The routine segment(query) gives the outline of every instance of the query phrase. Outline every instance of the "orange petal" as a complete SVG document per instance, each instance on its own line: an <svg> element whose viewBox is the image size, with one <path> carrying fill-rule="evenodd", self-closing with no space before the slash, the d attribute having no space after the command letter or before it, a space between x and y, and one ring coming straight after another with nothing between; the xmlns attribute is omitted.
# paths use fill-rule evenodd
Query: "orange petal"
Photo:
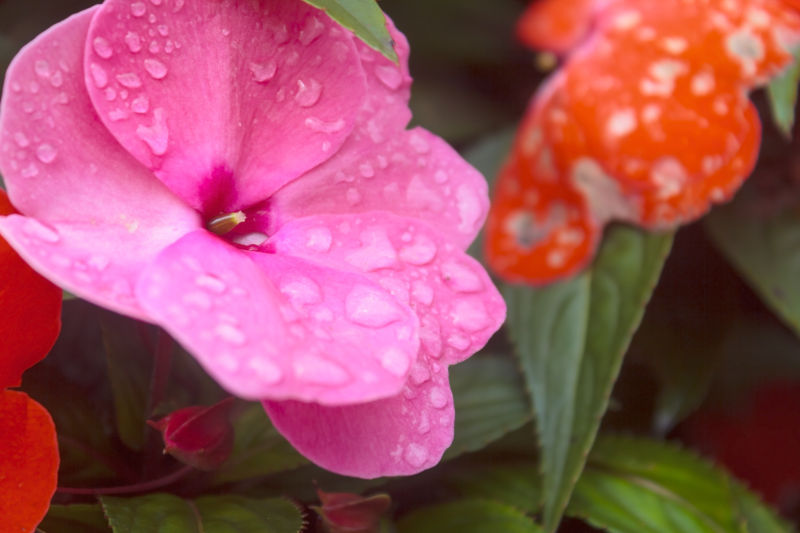
<svg viewBox="0 0 800 533"><path fill-rule="evenodd" d="M522 42L535 49L548 50L563 55L575 47L588 33L594 7L594 0L539 0L534 2L529 6L520 19L517 26L517 35Z"/></svg>
<svg viewBox="0 0 800 533"><path fill-rule="evenodd" d="M1 237L0 240L0 340L0 388L18 386L21 382L21 375L28 368L44 358L54 343L60 328L60 315L62 296L61 290L32 270ZM0 189L0 214L5 215L15 212L5 193Z"/></svg>
<svg viewBox="0 0 800 533"><path fill-rule="evenodd" d="M55 428L49 413L39 404L22 392L12 391L0 391L0 519L3 531L32 532L45 515L56 488L59 459Z"/></svg>

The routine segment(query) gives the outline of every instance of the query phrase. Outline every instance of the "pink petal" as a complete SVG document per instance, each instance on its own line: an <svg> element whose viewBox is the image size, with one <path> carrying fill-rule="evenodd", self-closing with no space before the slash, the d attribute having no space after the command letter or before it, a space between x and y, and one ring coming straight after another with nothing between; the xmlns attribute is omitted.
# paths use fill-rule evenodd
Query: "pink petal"
<svg viewBox="0 0 800 533"><path fill-rule="evenodd" d="M0 231L26 260L51 280L98 304L144 319L129 290L142 267L164 247L198 224L198 217L127 153L103 127L90 103L83 81L82 62L83 46L90 21L97 8L92 8L74 16L48 30L28 45L13 61L8 71L0 112L0 166L13 204L30 219L14 215L0 222Z"/></svg>
<svg viewBox="0 0 800 533"><path fill-rule="evenodd" d="M87 87L103 121L125 147L185 201L208 215L231 211L267 198L273 191L329 157L338 149L352 128L364 95L364 77L351 36L319 10L297 1L221 2L217 0L166 0L159 2L107 0L96 14L86 45Z"/></svg>
<svg viewBox="0 0 800 533"><path fill-rule="evenodd" d="M296 220L284 225L269 243L279 255L291 255L334 267L363 273L413 310L419 318L422 353L427 357L449 365L464 360L481 348L504 321L506 308L502 298L482 266L427 225L416 220L399 217L386 213L371 213L360 215L321 215Z"/></svg>
<svg viewBox="0 0 800 533"><path fill-rule="evenodd" d="M440 138L419 127L409 131L397 132L392 138L377 144L363 137L356 146L349 143L332 159L281 190L274 197L274 210L278 225L294 218L324 213L329 214L377 211L390 211L396 214L425 221L463 250L472 242L485 219L489 205L487 187L484 178Z"/></svg>
<svg viewBox="0 0 800 533"><path fill-rule="evenodd" d="M359 405L331 407L292 401L284 402L264 402L264 406L274 425L298 451L322 467L340 474L365 478L414 474L436 465L453 438L454 409L445 366L436 365L428 369L423 365L415 367L403 392L395 397Z"/></svg>
<svg viewBox="0 0 800 533"><path fill-rule="evenodd" d="M333 405L370 401L396 394L400 391L419 351L418 322L412 311L364 276L317 266L302 260L237 249L205 231L197 231L186 236L163 252L144 274L135 291L144 308L196 356L210 374L234 395L252 399L295 399Z"/></svg>

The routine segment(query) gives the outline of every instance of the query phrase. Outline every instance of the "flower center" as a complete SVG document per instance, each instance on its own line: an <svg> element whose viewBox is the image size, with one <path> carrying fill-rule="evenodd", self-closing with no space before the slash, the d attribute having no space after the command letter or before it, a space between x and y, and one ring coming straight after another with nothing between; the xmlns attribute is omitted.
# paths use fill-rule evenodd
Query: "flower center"
<svg viewBox="0 0 800 533"><path fill-rule="evenodd" d="M220 215L211 219L207 224L207 229L216 234L221 236L227 234L242 223L246 221L247 217L242 210L226 214Z"/></svg>

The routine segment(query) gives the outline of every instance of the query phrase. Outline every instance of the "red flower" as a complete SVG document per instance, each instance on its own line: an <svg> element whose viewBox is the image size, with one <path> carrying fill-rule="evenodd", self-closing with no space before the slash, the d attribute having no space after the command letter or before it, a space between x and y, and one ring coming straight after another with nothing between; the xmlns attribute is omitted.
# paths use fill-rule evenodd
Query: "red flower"
<svg viewBox="0 0 800 533"><path fill-rule="evenodd" d="M526 41L566 56L565 64L539 89L518 132L511 155L499 177L488 225L487 257L492 268L509 280L542 283L573 274L590 262L605 224L614 219L634 223L649 229L671 228L698 218L714 203L728 200L751 172L758 155L761 130L757 112L746 92L765 83L791 63L790 48L800 42L800 14L782 0L647 1L635 0L545 0L533 4L519 27Z"/></svg>
<svg viewBox="0 0 800 533"><path fill-rule="evenodd" d="M22 392L2 389L20 385L22 373L45 356L53 345L60 329L61 290L34 272L4 241L0 239L0 354L0 531L32 532L46 513L56 487L59 459L55 428L49 413L39 404ZM0 214L5 215L14 212L4 191L0 190Z"/></svg>

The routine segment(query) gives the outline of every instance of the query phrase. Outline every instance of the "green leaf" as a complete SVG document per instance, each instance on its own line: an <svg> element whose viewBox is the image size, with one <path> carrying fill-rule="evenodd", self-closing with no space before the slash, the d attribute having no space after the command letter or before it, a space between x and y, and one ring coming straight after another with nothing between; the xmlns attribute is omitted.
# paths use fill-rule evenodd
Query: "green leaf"
<svg viewBox="0 0 800 533"><path fill-rule="evenodd" d="M542 501L541 482L541 477L538 470L538 465L534 459L512 461L508 463L498 464L494 457L489 464L461 464L446 476L444 483L463 497L478 499L498 501L512 506L527 513L537 513L540 509Z"/></svg>
<svg viewBox="0 0 800 533"><path fill-rule="evenodd" d="M95 504L76 504L72 505L51 505L46 516L39 526L39 530L48 533L108 533L110 529L100 506Z"/></svg>
<svg viewBox="0 0 800 533"><path fill-rule="evenodd" d="M251 404L233 420L235 435L234 448L230 457L216 473L215 483L225 483L267 475L307 464L307 460L296 451L271 424L261 404Z"/></svg>
<svg viewBox="0 0 800 533"><path fill-rule="evenodd" d="M767 87L767 93L774 122L787 138L791 138L795 117L795 109L800 78L800 47L793 51L795 60L781 75L774 78Z"/></svg>
<svg viewBox="0 0 800 533"><path fill-rule="evenodd" d="M357 37L392 61L397 62L398 57L393 47L394 44L387 27L385 17L383 13L375 0L303 0L308 4L325 11L330 17L343 26L353 31Z"/></svg>
<svg viewBox="0 0 800 533"><path fill-rule="evenodd" d="M544 523L546 531L554 531L591 447L631 337L639 322L671 245L672 234L652 234L624 226L617 226L610 229L592 268L573 279L542 288L508 287L504 291L508 307L508 326L532 397L542 458L544 502Z"/></svg>
<svg viewBox="0 0 800 533"><path fill-rule="evenodd" d="M607 436L599 438L590 456L588 466L579 481L567 511L570 515L583 517L593 525L617 533L758 533L785 532L790 530L776 515L726 473L713 467L693 454L672 445L640 438Z"/></svg>
<svg viewBox="0 0 800 533"><path fill-rule="evenodd" d="M251 499L232 495L203 497L193 501L166 494L153 494L134 498L122 498L102 497L101 501L114 533L298 533L302 526L303 520L300 511L291 503L282 499Z"/></svg>
<svg viewBox="0 0 800 533"><path fill-rule="evenodd" d="M412 512L403 517L397 524L398 533L435 533L450 532L489 533L536 533L542 531L530 518L520 511L501 503L477 499L466 499L448 503L426 507Z"/></svg>
<svg viewBox="0 0 800 533"><path fill-rule="evenodd" d="M447 460L466 452L479 450L487 444L520 427L531 419L527 396L517 368L512 359L493 356L472 357L466 362L452 367L450 371L450 382L454 397L456 415L454 442L444 455Z"/></svg>
<svg viewBox="0 0 800 533"><path fill-rule="evenodd" d="M757 214L750 209L746 189L733 203L717 209L706 219L706 228L717 246L773 311L798 334L800 334L800 211L792 207L771 215Z"/></svg>

